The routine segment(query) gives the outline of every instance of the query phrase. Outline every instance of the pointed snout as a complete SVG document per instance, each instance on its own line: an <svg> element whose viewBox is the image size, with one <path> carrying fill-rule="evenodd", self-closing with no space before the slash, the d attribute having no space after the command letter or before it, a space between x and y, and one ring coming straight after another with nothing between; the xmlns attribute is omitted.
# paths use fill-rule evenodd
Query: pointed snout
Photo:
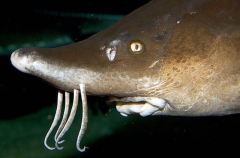
<svg viewBox="0 0 240 158"><path fill-rule="evenodd" d="M25 73L31 73L32 70L36 68L36 61L40 60L39 59L40 54L42 54L41 49L35 48L20 48L12 53L10 59L13 66L19 70Z"/></svg>
<svg viewBox="0 0 240 158"><path fill-rule="evenodd" d="M60 52L56 49L35 48L20 48L12 53L10 59L13 66L19 70L25 73L27 73L40 78L44 80L58 88L67 91L71 91L74 89L78 88L80 83L85 83L86 78L84 78L86 73L85 71L80 68L71 66L71 64L68 65L67 62L64 62L61 54L65 53L63 52L65 51ZM68 61L68 58L66 57L66 61ZM83 82L83 78L82 80L83 77L85 80Z"/></svg>
<svg viewBox="0 0 240 158"><path fill-rule="evenodd" d="M29 59L27 54L26 56L26 52L29 52L25 49L27 48L23 48L19 49L15 51L11 54L11 58L10 59L13 66L19 70L25 73L29 73L27 69L27 65L28 65L31 59L30 57Z"/></svg>

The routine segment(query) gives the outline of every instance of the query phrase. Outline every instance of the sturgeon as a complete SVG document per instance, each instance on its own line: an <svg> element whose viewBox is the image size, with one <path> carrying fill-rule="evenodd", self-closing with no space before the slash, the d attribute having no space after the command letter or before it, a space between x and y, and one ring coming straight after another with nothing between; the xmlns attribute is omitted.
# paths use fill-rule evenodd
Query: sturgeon
<svg viewBox="0 0 240 158"><path fill-rule="evenodd" d="M14 66L21 71L41 78L59 89L57 108L53 123L44 141L45 146L51 150L64 148L59 145L63 142L62 137L70 127L76 113L80 90L83 110L81 129L78 136L76 145L78 150L83 152L87 147L80 148L80 142L87 127L87 100L86 95L110 96L108 103L116 103L116 109L124 116L131 114L139 114L143 116L161 115L184 116L216 116L240 113L240 2L235 0L153 0L129 14L113 25L106 29L82 41L72 44L55 48L21 48L13 52L11 56L11 61ZM65 108L62 120L55 135L55 147L47 146L47 139L60 118L63 99L63 91L65 91ZM73 106L69 115L69 92L74 92Z"/></svg>

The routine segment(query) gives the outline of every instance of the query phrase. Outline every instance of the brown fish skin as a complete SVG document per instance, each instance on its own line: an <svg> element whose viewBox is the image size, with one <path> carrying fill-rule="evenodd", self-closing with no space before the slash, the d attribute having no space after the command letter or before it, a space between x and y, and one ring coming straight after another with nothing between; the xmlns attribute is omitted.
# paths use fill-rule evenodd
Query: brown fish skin
<svg viewBox="0 0 240 158"><path fill-rule="evenodd" d="M87 93L93 95L105 95L119 97L152 97L164 99L167 103L164 109L158 111L153 115L172 115L191 116L224 115L236 113L240 112L240 8L240 2L236 0L180 0L154 0L131 13L112 26L82 41L69 45L56 48L45 49L41 48L24 48L17 50L12 54L11 59L14 66L22 71L39 77L60 89L66 91L73 91L73 89L78 89L80 83L85 84ZM144 46L142 52L136 53L132 52L130 46L132 42L138 42ZM116 50L116 55L112 58L106 55L108 47L111 50Z"/></svg>

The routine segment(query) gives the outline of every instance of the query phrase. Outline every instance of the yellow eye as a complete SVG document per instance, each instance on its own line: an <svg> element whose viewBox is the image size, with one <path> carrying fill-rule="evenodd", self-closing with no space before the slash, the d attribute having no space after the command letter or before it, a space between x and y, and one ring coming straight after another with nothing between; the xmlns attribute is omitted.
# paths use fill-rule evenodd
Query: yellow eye
<svg viewBox="0 0 240 158"><path fill-rule="evenodd" d="M142 42L140 41L132 41L130 44L130 49L133 54L141 54L144 50L144 46Z"/></svg>

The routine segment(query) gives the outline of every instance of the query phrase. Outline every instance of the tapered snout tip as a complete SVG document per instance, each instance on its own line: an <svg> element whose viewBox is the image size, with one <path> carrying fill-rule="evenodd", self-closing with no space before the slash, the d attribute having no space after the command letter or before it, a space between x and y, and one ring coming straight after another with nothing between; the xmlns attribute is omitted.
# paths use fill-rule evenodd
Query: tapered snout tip
<svg viewBox="0 0 240 158"><path fill-rule="evenodd" d="M31 60L27 54L29 53L26 53L26 49L20 48L22 49L19 49L13 52L11 55L10 59L13 66L19 70L25 73L28 73L28 69L27 68L29 65L30 60Z"/></svg>

